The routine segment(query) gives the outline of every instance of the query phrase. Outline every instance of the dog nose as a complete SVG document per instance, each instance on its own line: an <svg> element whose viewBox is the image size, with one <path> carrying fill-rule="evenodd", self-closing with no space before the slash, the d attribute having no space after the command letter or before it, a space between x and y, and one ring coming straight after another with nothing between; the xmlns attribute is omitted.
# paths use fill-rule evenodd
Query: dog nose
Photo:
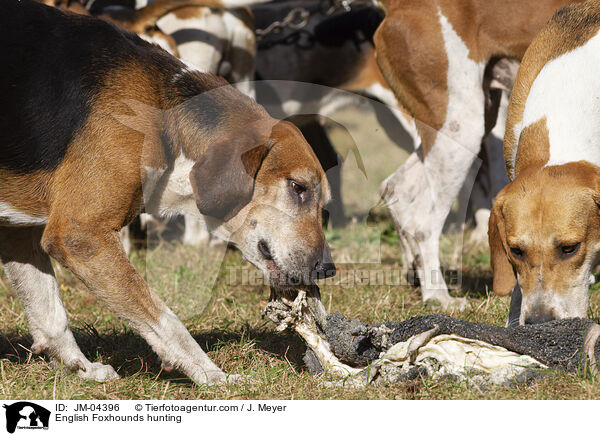
<svg viewBox="0 0 600 436"><path fill-rule="evenodd" d="M336 268L335 264L331 261L327 262L327 261L318 260L313 271L313 278L319 280L317 279L322 279L329 278L335 276L336 272Z"/></svg>
<svg viewBox="0 0 600 436"><path fill-rule="evenodd" d="M325 279L331 277L335 276L336 272L336 267L333 261L329 247L325 245L322 252L320 257L316 261L314 265L313 270L311 275L313 280Z"/></svg>
<svg viewBox="0 0 600 436"><path fill-rule="evenodd" d="M551 311L546 309L537 309L526 316L524 323L527 324L539 324L551 321L555 319Z"/></svg>

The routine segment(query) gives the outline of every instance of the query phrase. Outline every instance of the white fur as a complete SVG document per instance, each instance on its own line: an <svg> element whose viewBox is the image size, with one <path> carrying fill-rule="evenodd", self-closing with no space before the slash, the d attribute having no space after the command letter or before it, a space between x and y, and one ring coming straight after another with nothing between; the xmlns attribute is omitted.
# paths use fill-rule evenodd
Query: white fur
<svg viewBox="0 0 600 436"><path fill-rule="evenodd" d="M221 42L226 36L225 26L220 15L216 14L209 9L202 9L203 13L200 17L182 19L171 13L164 16L157 23L160 29L166 33L172 35L178 31L185 31L192 32L198 29L204 33L197 33L211 39L203 40L199 38L183 43L178 43L178 50L180 55L180 59L186 63L191 69L196 69L216 73L219 63L222 58L222 53L225 48Z"/></svg>
<svg viewBox="0 0 600 436"><path fill-rule="evenodd" d="M36 217L29 215L14 208L9 204L5 202L0 201L0 225L18 226L35 225L43 225L47 223L47 217Z"/></svg>
<svg viewBox="0 0 600 436"><path fill-rule="evenodd" d="M580 269L578 275L571 280L569 288L560 292L556 292L552 289L544 289L542 285L543 281L543 264L540 268L539 286L537 291L523 296L519 321L522 326L531 312L540 307L551 310L553 315L558 319L577 317L586 318L587 316L589 301L589 294L588 290L593 261L592 256L588 256L583 265Z"/></svg>
<svg viewBox="0 0 600 436"><path fill-rule="evenodd" d="M206 383L212 384L225 381L228 376L214 364L189 333L185 326L170 309L166 308L159 318L158 322L153 325L144 325L139 329L142 335L162 359L164 364L169 364L181 370L194 381L201 384Z"/></svg>
<svg viewBox="0 0 600 436"><path fill-rule="evenodd" d="M203 219L195 215L186 215L184 217L184 228L183 243L186 245L198 247L207 245L210 240L210 234L208 230L206 221Z"/></svg>
<svg viewBox="0 0 600 436"><path fill-rule="evenodd" d="M167 40L159 36L151 36L144 34L139 34L140 38L146 41L157 45L169 53L169 54L174 55L174 53L171 46Z"/></svg>
<svg viewBox="0 0 600 436"><path fill-rule="evenodd" d="M444 124L438 133L435 143L424 161L415 153L391 176L381 186L397 226L402 232L402 246L409 251L406 257L409 261L421 259L417 268L422 288L423 300L439 300L444 305L452 304L453 300L448 293L447 286L441 275L439 256L439 241L443 225L452 205L465 181L477 156L484 133L484 97L482 83L484 64L469 60L469 50L440 10L439 18L448 59L447 81L449 92L449 99Z"/></svg>
<svg viewBox="0 0 600 436"><path fill-rule="evenodd" d="M537 76L532 86L526 102L522 125L519 131L545 117L549 133L550 155L548 166L583 160L600 166L600 82L597 75L600 70L600 34L596 34L585 44L547 63Z"/></svg>
<svg viewBox="0 0 600 436"><path fill-rule="evenodd" d="M445 124L440 131L449 136L460 146L464 147L475 155L479 152L480 142L484 132L484 127L481 122L484 115L484 95L482 86L477 86L478 91L474 93L473 84L481 84L486 63L477 63L469 58L469 50L440 9L438 12L446 50L448 54L448 67L447 80L450 97L447 108ZM473 140L476 133L478 137L477 141ZM469 104L472 100L476 104Z"/></svg>
<svg viewBox="0 0 600 436"><path fill-rule="evenodd" d="M148 180L155 182L151 185L145 184L143 188L146 211L154 215L162 216L185 215L192 217L203 218L197 208L189 178L189 175L195 162L181 154L175 160L171 170L149 168L145 168Z"/></svg>
<svg viewBox="0 0 600 436"><path fill-rule="evenodd" d="M212 10L208 8L201 8L197 17L179 18L174 14L167 14L158 21L159 28L168 34L174 36L178 45L179 57L191 69L218 74L219 65L224 59L232 64L231 78L238 89L253 98L255 93L253 82L254 65L235 57L238 52L245 52L253 59L256 50L254 33L234 14L225 10ZM187 41L177 41L177 32L197 32L194 39Z"/></svg>

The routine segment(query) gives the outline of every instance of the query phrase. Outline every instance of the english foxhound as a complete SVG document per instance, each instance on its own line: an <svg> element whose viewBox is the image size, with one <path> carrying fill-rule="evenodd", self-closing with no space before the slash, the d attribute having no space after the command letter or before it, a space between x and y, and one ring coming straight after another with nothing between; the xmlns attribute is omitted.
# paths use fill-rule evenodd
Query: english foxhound
<svg viewBox="0 0 600 436"><path fill-rule="evenodd" d="M118 377L111 366L90 362L78 347L71 332L50 261L50 256L76 276L107 306L130 324L152 346L167 368L177 367L197 383L222 383L228 376L209 359L174 313L165 305L130 263L119 240L118 231L138 214L141 208L158 215L185 213L204 218L212 232L234 243L244 255L264 273L273 287L287 287L336 273L321 226L321 208L330 198L330 189L318 160L296 127L269 117L261 106L214 75L196 72L164 51L134 35L96 18L69 13L28 0L5 0L0 3L0 40L5 49L0 71L0 91L4 104L0 122L0 255L6 274L23 306L34 341L33 352L45 352L83 378L101 381Z"/></svg>

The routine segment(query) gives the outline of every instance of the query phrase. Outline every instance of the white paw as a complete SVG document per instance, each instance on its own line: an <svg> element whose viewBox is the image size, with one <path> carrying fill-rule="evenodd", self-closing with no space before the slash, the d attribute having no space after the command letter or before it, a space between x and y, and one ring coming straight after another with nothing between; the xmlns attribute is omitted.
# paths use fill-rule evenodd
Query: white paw
<svg viewBox="0 0 600 436"><path fill-rule="evenodd" d="M443 297L445 298L434 297L430 297L423 302L436 302L440 303L442 310L448 312L452 312L457 311L461 312L465 310L468 304L467 298Z"/></svg>
<svg viewBox="0 0 600 436"><path fill-rule="evenodd" d="M80 367L76 370L75 374L83 379L95 381L99 382L103 382L120 378L114 369L109 365L105 365L101 363L97 362L93 363L88 362L81 365L77 365Z"/></svg>
<svg viewBox="0 0 600 436"><path fill-rule="evenodd" d="M463 312L467 307L468 303L467 298L461 297L463 298L452 298L450 302L445 306L445 310L451 311L455 310Z"/></svg>
<svg viewBox="0 0 600 436"><path fill-rule="evenodd" d="M251 377L237 374L228 374L224 372L212 372L200 377L196 382L200 384L213 385L223 385L237 383L241 381L247 380Z"/></svg>

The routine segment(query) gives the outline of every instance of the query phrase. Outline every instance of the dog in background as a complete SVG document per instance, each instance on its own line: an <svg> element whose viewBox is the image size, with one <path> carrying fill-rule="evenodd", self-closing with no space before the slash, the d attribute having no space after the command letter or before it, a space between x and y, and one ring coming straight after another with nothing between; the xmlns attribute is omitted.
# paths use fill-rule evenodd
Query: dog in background
<svg viewBox="0 0 600 436"><path fill-rule="evenodd" d="M570 0L540 0L535 2L516 0L467 0L459 3L451 0L391 0L383 2L387 14L374 35L377 63L399 102L415 120L420 145L397 171L384 181L380 190L394 219L402 244L409 249L403 260L415 266L420 283L423 301L438 301L447 309L464 309L467 300L451 298L440 265L440 239L445 221L479 154L483 140L494 126L502 99L502 93L513 80L503 83L493 78L504 75L504 65L516 72L516 61L520 60L531 42L555 11L574 1Z"/></svg>

